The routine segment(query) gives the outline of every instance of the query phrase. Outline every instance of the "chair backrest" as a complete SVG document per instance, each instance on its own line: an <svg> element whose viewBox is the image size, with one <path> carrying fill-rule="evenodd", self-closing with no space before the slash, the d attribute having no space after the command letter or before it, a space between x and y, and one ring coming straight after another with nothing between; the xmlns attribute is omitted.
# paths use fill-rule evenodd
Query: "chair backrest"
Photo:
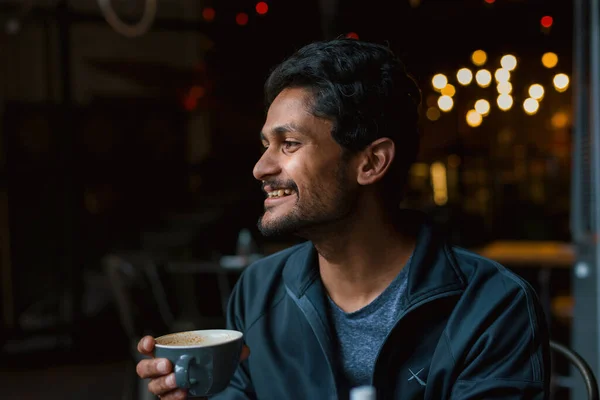
<svg viewBox="0 0 600 400"><path fill-rule="evenodd" d="M129 339L132 343L136 343L143 336L147 334L155 335L169 331L174 319L171 311L155 265L152 260L141 255L110 254L103 259L105 272L109 279L112 289L114 298L123 328Z"/></svg>
<svg viewBox="0 0 600 400"><path fill-rule="evenodd" d="M597 380L589 364L575 351L555 341L550 341L550 347L553 352L560 354L570 361L579 371L583 378L588 394L588 400L600 400Z"/></svg>

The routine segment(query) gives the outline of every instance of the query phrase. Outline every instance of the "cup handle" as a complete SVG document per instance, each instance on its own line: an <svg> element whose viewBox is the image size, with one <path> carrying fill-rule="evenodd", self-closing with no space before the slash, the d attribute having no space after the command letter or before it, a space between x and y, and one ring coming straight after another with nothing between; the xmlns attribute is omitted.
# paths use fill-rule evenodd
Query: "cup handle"
<svg viewBox="0 0 600 400"><path fill-rule="evenodd" d="M178 387L186 389L193 385L197 383L197 380L189 377L190 362L196 362L195 357L190 355L184 354L177 361L175 365L175 373L176 383Z"/></svg>

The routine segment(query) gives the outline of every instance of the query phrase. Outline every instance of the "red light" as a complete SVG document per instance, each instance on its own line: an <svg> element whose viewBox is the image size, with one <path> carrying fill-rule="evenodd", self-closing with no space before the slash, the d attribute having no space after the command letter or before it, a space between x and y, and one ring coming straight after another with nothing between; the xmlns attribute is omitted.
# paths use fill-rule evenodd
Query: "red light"
<svg viewBox="0 0 600 400"><path fill-rule="evenodd" d="M358 34L354 32L350 32L346 34L346 37L352 39L354 39L358 40L359 38Z"/></svg>
<svg viewBox="0 0 600 400"><path fill-rule="evenodd" d="M492 4L496 1L494 0L484 0L485 2L489 4Z"/></svg>
<svg viewBox="0 0 600 400"><path fill-rule="evenodd" d="M238 13L236 16L236 23L239 25L243 26L247 24L249 19L247 14L245 13Z"/></svg>
<svg viewBox="0 0 600 400"><path fill-rule="evenodd" d="M541 20L541 25L545 28L549 28L552 26L553 22L553 18L550 16L543 16Z"/></svg>
<svg viewBox="0 0 600 400"><path fill-rule="evenodd" d="M256 12L261 15L263 15L267 13L269 8L267 3L261 1L256 4Z"/></svg>
<svg viewBox="0 0 600 400"><path fill-rule="evenodd" d="M210 22L210 21L214 20L216 14L214 9L210 7L208 7L202 10L202 16L205 20Z"/></svg>
<svg viewBox="0 0 600 400"><path fill-rule="evenodd" d="M186 111L193 111L197 106L198 105L198 101L196 98L189 96L185 96L183 101L183 105Z"/></svg>
<svg viewBox="0 0 600 400"><path fill-rule="evenodd" d="M194 86L190 89L189 96L197 99L198 99L204 96L205 92L205 89L201 86Z"/></svg>
<svg viewBox="0 0 600 400"><path fill-rule="evenodd" d="M186 95L184 95L183 102L183 107L188 111L192 111L198 106L198 102L200 98L202 98L205 94L205 88L199 85L195 85L191 87Z"/></svg>

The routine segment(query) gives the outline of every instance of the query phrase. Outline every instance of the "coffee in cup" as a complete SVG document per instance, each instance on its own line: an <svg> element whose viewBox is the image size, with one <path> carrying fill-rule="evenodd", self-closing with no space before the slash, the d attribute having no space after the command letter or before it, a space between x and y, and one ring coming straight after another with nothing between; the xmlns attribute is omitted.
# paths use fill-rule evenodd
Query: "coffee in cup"
<svg viewBox="0 0 600 400"><path fill-rule="evenodd" d="M239 363L243 344L243 334L237 331L229 330L196 330L169 334L155 338L155 357L169 359L173 366L178 387L188 389L188 397L201 397L213 395L225 389L228 385Z"/></svg>

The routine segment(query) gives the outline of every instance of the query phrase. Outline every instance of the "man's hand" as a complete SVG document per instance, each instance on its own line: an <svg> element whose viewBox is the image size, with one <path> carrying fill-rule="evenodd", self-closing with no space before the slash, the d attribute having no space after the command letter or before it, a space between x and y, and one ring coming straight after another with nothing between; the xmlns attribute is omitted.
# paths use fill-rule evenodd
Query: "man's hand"
<svg viewBox="0 0 600 400"><path fill-rule="evenodd" d="M175 374L172 372L173 368L169 360L152 358L143 360L137 364L136 371L139 377L143 379L151 378L148 388L150 392L164 400L178 400L187 398L187 393L185 390L176 388ZM150 336L146 336L139 341L137 349L140 353L146 356L153 357L155 342L154 338ZM242 361L249 357L250 351L248 347L244 345L240 359Z"/></svg>

